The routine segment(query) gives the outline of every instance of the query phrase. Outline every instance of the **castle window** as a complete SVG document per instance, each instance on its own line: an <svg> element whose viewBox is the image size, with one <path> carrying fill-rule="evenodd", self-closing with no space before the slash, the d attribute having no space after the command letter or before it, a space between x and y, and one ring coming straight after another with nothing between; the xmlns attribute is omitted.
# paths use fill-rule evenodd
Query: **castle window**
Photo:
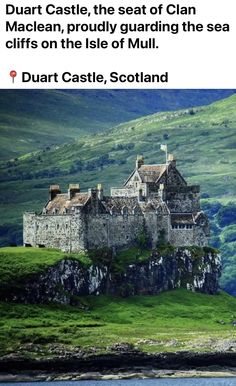
<svg viewBox="0 0 236 386"><path fill-rule="evenodd" d="M129 236L127 234L126 239L129 240Z"/></svg>
<svg viewBox="0 0 236 386"><path fill-rule="evenodd" d="M173 224L172 227L172 229L178 229L179 225L178 227L178 224Z"/></svg>
<svg viewBox="0 0 236 386"><path fill-rule="evenodd" d="M57 224L57 229L59 229L59 224Z"/></svg>
<svg viewBox="0 0 236 386"><path fill-rule="evenodd" d="M122 215L128 215L128 208L125 206L123 206L121 211Z"/></svg>
<svg viewBox="0 0 236 386"><path fill-rule="evenodd" d="M45 229L48 230L48 225L46 223Z"/></svg>
<svg viewBox="0 0 236 386"><path fill-rule="evenodd" d="M113 205L110 210L110 214L113 215L115 214L115 208Z"/></svg>
<svg viewBox="0 0 236 386"><path fill-rule="evenodd" d="M38 230L39 229L39 225L37 223L36 229Z"/></svg>
<svg viewBox="0 0 236 386"><path fill-rule="evenodd" d="M139 214L139 210L138 206L135 206L133 209L133 213L134 215L138 215Z"/></svg>
<svg viewBox="0 0 236 386"><path fill-rule="evenodd" d="M66 223L65 228L68 229L68 224L67 225Z"/></svg>

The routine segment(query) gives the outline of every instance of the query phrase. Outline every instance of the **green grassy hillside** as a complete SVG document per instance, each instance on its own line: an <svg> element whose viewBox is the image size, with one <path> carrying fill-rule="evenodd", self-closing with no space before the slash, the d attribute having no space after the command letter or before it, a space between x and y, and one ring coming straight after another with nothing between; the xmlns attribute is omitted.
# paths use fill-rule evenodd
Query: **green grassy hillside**
<svg viewBox="0 0 236 386"><path fill-rule="evenodd" d="M89 258L85 253L67 254L55 249L46 249L17 247L7 247L5 248L0 248L0 288L9 288L17 283L24 283L24 280L28 277L32 277L32 275L39 274L45 271L49 267L64 259L68 258L79 261L83 265L87 266L92 263Z"/></svg>
<svg viewBox="0 0 236 386"><path fill-rule="evenodd" d="M0 159L16 158L20 155L38 149L46 148L54 144L62 144L80 136L81 134L102 131L121 122L158 111L170 110L202 104L206 104L232 94L234 90L152 90L148 91L142 90L0 90Z"/></svg>
<svg viewBox="0 0 236 386"><path fill-rule="evenodd" d="M154 296L138 296L124 299L104 296L80 298L81 308L76 307L53 305L29 305L0 303L1 322L0 327L0 355L16 352L21 356L30 357L56 356L65 350L74 354L78 350L97 354L111 351L113 346L118 343L127 343L144 352L179 351L183 350L196 351L222 351L223 346L227 349L235 339L235 332L232 323L236 317L236 300L223 292L215 296L193 293L181 289Z"/></svg>

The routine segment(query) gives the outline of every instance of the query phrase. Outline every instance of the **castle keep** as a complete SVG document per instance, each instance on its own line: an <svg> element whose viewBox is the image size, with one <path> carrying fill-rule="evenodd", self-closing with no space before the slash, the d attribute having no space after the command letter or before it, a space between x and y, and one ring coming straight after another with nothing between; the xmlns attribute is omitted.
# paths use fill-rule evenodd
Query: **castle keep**
<svg viewBox="0 0 236 386"><path fill-rule="evenodd" d="M116 249L128 247L135 244L141 235L145 234L151 246L155 248L159 238L165 236L166 241L176 246L186 246L193 245L204 246L208 243L209 229L208 220L205 214L201 211L199 196L201 188L197 185L188 185L176 167L176 161L170 153L166 164L152 165L145 165L143 156L138 156L136 166L122 188L111 188L111 196L104 196L102 185L81 193L79 184L73 184L69 185L68 193L61 193L59 185L51 185L50 190L50 196L48 201L40 214L24 213L24 245L54 248L69 252L106 247Z"/></svg>

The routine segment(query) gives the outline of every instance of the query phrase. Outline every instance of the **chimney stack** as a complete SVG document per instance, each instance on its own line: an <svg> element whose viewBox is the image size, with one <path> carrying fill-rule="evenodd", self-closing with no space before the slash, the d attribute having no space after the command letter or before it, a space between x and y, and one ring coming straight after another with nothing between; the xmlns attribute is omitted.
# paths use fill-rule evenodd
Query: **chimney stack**
<svg viewBox="0 0 236 386"><path fill-rule="evenodd" d="M68 198L69 200L74 197L75 194L80 192L80 185L78 184L69 184L68 194Z"/></svg>
<svg viewBox="0 0 236 386"><path fill-rule="evenodd" d="M139 169L144 163L144 156L140 155L138 155L136 161L136 169Z"/></svg>
<svg viewBox="0 0 236 386"><path fill-rule="evenodd" d="M173 164L171 165L176 166L176 160L173 154L168 154L168 164Z"/></svg>
<svg viewBox="0 0 236 386"><path fill-rule="evenodd" d="M61 192L60 187L59 185L51 185L49 189L49 200L52 201L57 195L58 194L62 193Z"/></svg>
<svg viewBox="0 0 236 386"><path fill-rule="evenodd" d="M164 184L161 183L159 186L158 194L161 199L165 198L164 197Z"/></svg>

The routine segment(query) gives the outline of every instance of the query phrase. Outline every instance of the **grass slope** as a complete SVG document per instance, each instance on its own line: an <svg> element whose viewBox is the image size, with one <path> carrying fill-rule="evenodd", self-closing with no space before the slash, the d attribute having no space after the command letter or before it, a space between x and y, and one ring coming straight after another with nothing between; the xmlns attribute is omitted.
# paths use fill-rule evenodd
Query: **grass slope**
<svg viewBox="0 0 236 386"><path fill-rule="evenodd" d="M184 350L197 351L214 351L220 348L224 339L224 344L235 339L235 332L231 322L236 318L236 300L223 292L216 296L193 293L181 289L154 296L138 296L124 299L105 296L79 298L83 308L54 305L29 305L0 303L1 322L0 327L0 349L1 355L13 352L19 351L20 355L28 357L52 356L57 354L51 349L56 343L58 351L62 348L72 352L79 349L89 352L102 353L110 346L119 343L128 343L141 350L147 352L174 351Z"/></svg>
<svg viewBox="0 0 236 386"><path fill-rule="evenodd" d="M116 124L157 111L170 110L202 104L206 104L232 94L234 90L167 90L163 91L159 90L86 90L0 90L0 159L15 158L30 151L69 141L85 133L101 131Z"/></svg>
<svg viewBox="0 0 236 386"><path fill-rule="evenodd" d="M0 355L4 355L14 352L26 357L50 356L57 355L62 349L72 353L76 350L99 353L110 351L112 345L119 343L127 343L145 352L176 351L181 350L204 351L214 351L221 347L224 341L229 342L236 337L232 323L236 318L236 299L222 292L218 295L212 296L179 289L174 291L163 293L157 296L138 296L127 298L122 298L107 296L94 296L78 297L76 302L79 306L73 307L53 304L45 305L33 305L0 303ZM63 259L69 258L78 260L85 265L91 264L91 259L84 254L65 254L59 251L33 248L0 248L0 282L2 288L10 288L11 284L22 286L27 277L38 274ZM117 256L117 268L121 268L133 261L137 251L133 249ZM147 258L149 252L145 250L138 260Z"/></svg>
<svg viewBox="0 0 236 386"><path fill-rule="evenodd" d="M33 275L42 273L49 267L64 259L71 259L76 260L80 262L84 265L89 265L91 262L85 253L76 253L67 254L55 249L46 249L32 248L16 247L18 248L10 247L0 248L0 287L9 286L12 282L13 284L23 282L25 278Z"/></svg>

